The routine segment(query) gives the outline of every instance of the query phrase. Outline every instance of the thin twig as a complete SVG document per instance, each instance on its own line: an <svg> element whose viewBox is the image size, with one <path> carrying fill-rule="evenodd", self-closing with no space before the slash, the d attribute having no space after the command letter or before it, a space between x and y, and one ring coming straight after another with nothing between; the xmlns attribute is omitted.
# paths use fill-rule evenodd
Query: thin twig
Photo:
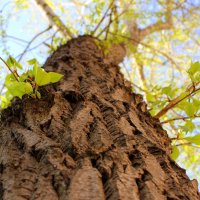
<svg viewBox="0 0 200 200"><path fill-rule="evenodd" d="M38 44L27 50L27 52L31 51L35 49L46 42L50 39L52 38L50 37L46 38L45 40Z"/></svg>
<svg viewBox="0 0 200 200"><path fill-rule="evenodd" d="M11 3L13 2L11 1L7 2L2 6L2 7L0 11L2 13L5 8Z"/></svg>
<svg viewBox="0 0 200 200"><path fill-rule="evenodd" d="M18 60L19 63L23 57L26 53L33 41L42 34L48 31L53 27L50 26L44 30L33 37L30 42L29 42L24 50L20 56Z"/></svg>
<svg viewBox="0 0 200 200"><path fill-rule="evenodd" d="M123 63L125 62L122 63L124 68L125 69L129 79L129 81L131 81L131 77L129 71L128 73L128 69L127 69L125 64ZM131 86L132 85L140 90L144 92L145 92L147 91L143 89L137 85L131 82Z"/></svg>
<svg viewBox="0 0 200 200"><path fill-rule="evenodd" d="M178 146L184 146L185 145L190 146L196 148L198 148L199 150L200 147L198 146L191 145L193 144L191 142L187 142L185 143L175 145Z"/></svg>
<svg viewBox="0 0 200 200"><path fill-rule="evenodd" d="M192 142L188 142L184 143L178 144L175 146L180 146L187 145L192 146L191 143Z"/></svg>
<svg viewBox="0 0 200 200"><path fill-rule="evenodd" d="M114 2L114 0L112 0L109 6L105 12L103 16L95 28L92 32L91 35L94 35L97 30L101 24L104 20L108 12L111 8Z"/></svg>
<svg viewBox="0 0 200 200"><path fill-rule="evenodd" d="M58 32L59 31L54 31L56 32L52 35L51 39L52 37L51 42L51 46L53 46L53 40L56 35Z"/></svg>
<svg viewBox="0 0 200 200"><path fill-rule="evenodd" d="M119 17L121 17L124 13L125 15L125 12L129 9L127 8L125 9L118 15L112 20L111 20L109 24L105 27L104 28L97 36L98 39L102 34L103 33L108 29L113 22L119 19ZM128 4L130 5L133 1L132 1Z"/></svg>
<svg viewBox="0 0 200 200"><path fill-rule="evenodd" d="M19 81L18 78L17 74L14 72L12 70L9 65L5 62L5 60L0 57L0 59L6 66L13 75L17 81Z"/></svg>
<svg viewBox="0 0 200 200"><path fill-rule="evenodd" d="M135 55L137 54L134 55L135 59L136 63L137 63L139 74L143 87L143 88L147 89L148 88L147 85L145 76L144 71L144 67L143 62Z"/></svg>
<svg viewBox="0 0 200 200"><path fill-rule="evenodd" d="M161 124L170 123L168 122L179 120L183 120L183 121L187 119L196 118L200 118L200 116L193 115L195 116L182 117L172 118L161 122Z"/></svg>
<svg viewBox="0 0 200 200"><path fill-rule="evenodd" d="M119 21L117 17L118 15L117 5L115 4L116 2L116 0L114 0L113 11L114 17L116 18L114 26L114 32L116 32L117 34L119 27Z"/></svg>
<svg viewBox="0 0 200 200"><path fill-rule="evenodd" d="M108 28L107 28L104 40L107 40L108 33L110 29L110 27L112 20L112 12L111 10L109 17Z"/></svg>
<svg viewBox="0 0 200 200"><path fill-rule="evenodd" d="M20 38L18 38L14 36L9 35L5 35L5 37L11 38L24 43L28 43L29 42Z"/></svg>
<svg viewBox="0 0 200 200"><path fill-rule="evenodd" d="M131 81L131 77L129 72L128 69L127 69L125 64L124 63L123 61L122 64L128 76L129 80L130 81Z"/></svg>

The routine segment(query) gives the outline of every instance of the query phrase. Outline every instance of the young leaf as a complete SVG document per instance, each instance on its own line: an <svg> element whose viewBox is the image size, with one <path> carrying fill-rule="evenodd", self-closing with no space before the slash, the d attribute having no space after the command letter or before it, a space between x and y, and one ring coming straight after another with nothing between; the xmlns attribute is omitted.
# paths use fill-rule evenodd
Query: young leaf
<svg viewBox="0 0 200 200"><path fill-rule="evenodd" d="M15 60L16 59L11 56L9 56L8 60L7 58L7 63L10 67L14 67L17 68L22 69L22 67L20 63Z"/></svg>
<svg viewBox="0 0 200 200"><path fill-rule="evenodd" d="M152 102L156 101L156 99L154 95L150 93L149 92L146 96L146 98L148 102Z"/></svg>
<svg viewBox="0 0 200 200"><path fill-rule="evenodd" d="M50 72L48 73L50 78L50 82L53 83L58 82L64 75L58 73L52 72Z"/></svg>
<svg viewBox="0 0 200 200"><path fill-rule="evenodd" d="M26 73L24 73L20 75L19 80L19 81L23 82L23 81L27 80L28 76L28 74Z"/></svg>
<svg viewBox="0 0 200 200"><path fill-rule="evenodd" d="M41 68L35 65L33 68L33 73L35 77L35 82L36 82L38 86L42 86L47 84L50 83L50 77L48 73L46 72Z"/></svg>
<svg viewBox="0 0 200 200"><path fill-rule="evenodd" d="M200 80L200 63L198 62L194 62L196 63L192 63L188 71L188 73L190 77L193 82L199 82Z"/></svg>
<svg viewBox="0 0 200 200"><path fill-rule="evenodd" d="M36 65L34 65L33 70L33 74L35 78L35 82L36 82L38 86L42 86L50 83L54 83L59 81L63 76L62 74L57 73L53 72L49 72L49 73L43 70L43 69Z"/></svg>
<svg viewBox="0 0 200 200"><path fill-rule="evenodd" d="M193 120L187 120L183 126L180 126L182 130L186 133L191 132L195 129L195 124L191 121Z"/></svg>
<svg viewBox="0 0 200 200"><path fill-rule="evenodd" d="M198 110L198 106L197 108L193 103L187 101L183 101L182 105L183 107L183 109L188 116L193 116L196 112Z"/></svg>
<svg viewBox="0 0 200 200"><path fill-rule="evenodd" d="M25 83L25 94L31 94L33 91L33 89L30 83L26 82Z"/></svg>
<svg viewBox="0 0 200 200"><path fill-rule="evenodd" d="M183 138L186 139L188 141L193 143L197 145L200 145L200 134L197 134L197 135L189 137Z"/></svg>
<svg viewBox="0 0 200 200"><path fill-rule="evenodd" d="M5 84L6 85L11 83L12 81L16 81L16 80L13 74L8 74L5 79L4 85Z"/></svg>
<svg viewBox="0 0 200 200"><path fill-rule="evenodd" d="M27 64L34 65L38 65L38 63L36 59L35 58L27 61L29 63Z"/></svg>
<svg viewBox="0 0 200 200"><path fill-rule="evenodd" d="M6 108L10 104L10 100L14 97L16 96L20 98L25 94L29 94L32 98L36 98L40 99L41 98L41 94L37 91L38 87L38 86L42 86L50 83L54 83L60 80L63 76L63 75L58 73L52 72L47 73L44 69L40 68L38 63L36 59L33 59L28 61L29 65L33 65L33 69L21 74L16 81L16 78L13 73L7 75L4 83L7 89L7 91L5 95L5 97L1 97L2 108ZM10 56L8 60L8 64L11 66L18 67L22 66L13 58Z"/></svg>
<svg viewBox="0 0 200 200"><path fill-rule="evenodd" d="M41 97L40 91L39 93L37 90L36 95L39 100Z"/></svg>
<svg viewBox="0 0 200 200"><path fill-rule="evenodd" d="M33 78L34 76L33 70L29 70L25 73L30 77Z"/></svg>
<svg viewBox="0 0 200 200"><path fill-rule="evenodd" d="M1 102L1 108L4 109L8 107L10 103L10 102L6 97L2 96L0 96Z"/></svg>
<svg viewBox="0 0 200 200"><path fill-rule="evenodd" d="M33 91L33 89L30 83L26 82L21 82L13 81L13 82L7 85L6 86L8 90L13 96L18 96L16 97L23 98L21 97L25 94L31 94Z"/></svg>
<svg viewBox="0 0 200 200"><path fill-rule="evenodd" d="M180 153L178 147L174 145L172 148L172 152L171 157L173 160L176 160L178 157Z"/></svg>

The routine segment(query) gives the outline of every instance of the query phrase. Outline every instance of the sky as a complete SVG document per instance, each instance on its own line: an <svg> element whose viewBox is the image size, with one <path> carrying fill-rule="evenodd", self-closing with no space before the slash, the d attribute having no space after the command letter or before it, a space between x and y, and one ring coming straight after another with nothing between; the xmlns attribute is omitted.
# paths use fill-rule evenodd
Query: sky
<svg viewBox="0 0 200 200"><path fill-rule="evenodd" d="M6 27L6 35L8 35L8 40L6 44L6 48L9 53L10 54L17 59L24 50L28 44L29 41L39 32L46 29L49 25L48 24L48 20L43 16L38 8L34 2L35 1L31 1L32 8L21 10L17 10L15 6L12 2L12 1L3 0L4 4L1 0L1 7L0 5L1 14L6 22L6 24L2 28ZM38 53L38 48L37 51L32 51L28 53L29 58L33 57L37 57L42 63L46 59L47 53L46 56L44 52L44 54ZM46 34L45 33L39 37L31 44L30 48L33 48L42 42ZM3 43L1 40L2 45L0 47L0 52L2 56L6 57L6 54L4 52L4 48L5 48ZM24 40L25 41L20 41L20 40ZM14 9L14 13L12 13L13 11ZM42 53L43 49L41 49ZM19 40L16 39L21 39Z"/></svg>

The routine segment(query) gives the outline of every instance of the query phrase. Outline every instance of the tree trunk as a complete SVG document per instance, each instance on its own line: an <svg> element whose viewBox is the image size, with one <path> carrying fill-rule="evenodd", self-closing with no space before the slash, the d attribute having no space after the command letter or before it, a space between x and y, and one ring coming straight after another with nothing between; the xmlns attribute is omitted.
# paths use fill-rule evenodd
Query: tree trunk
<svg viewBox="0 0 200 200"><path fill-rule="evenodd" d="M113 200L187 200L199 200L199 194L195 181L190 181L185 172L170 157L171 151L169 138L157 120L151 117L146 110L145 105L140 96L132 93L130 87L125 83L124 79L117 66L105 59L92 38L88 36L83 36L72 40L60 48L49 58L44 66L47 71L55 71L65 74L64 78L57 84L49 85L41 89L42 96L40 100L25 97L21 100L15 99L10 107L2 112L0 126L0 199L5 200L100 200L106 199Z"/></svg>

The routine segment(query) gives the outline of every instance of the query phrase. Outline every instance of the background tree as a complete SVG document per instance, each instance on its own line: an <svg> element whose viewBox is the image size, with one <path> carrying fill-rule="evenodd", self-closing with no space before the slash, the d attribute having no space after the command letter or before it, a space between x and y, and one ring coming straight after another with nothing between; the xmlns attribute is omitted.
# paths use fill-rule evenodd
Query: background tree
<svg viewBox="0 0 200 200"><path fill-rule="evenodd" d="M173 157L176 158L180 149L183 152L179 158L184 164L192 169L197 168L195 176L198 172L198 164L199 160L198 147L199 143L198 126L198 114L199 102L197 94L198 88L198 81L191 80L187 78L186 69L190 68L191 56L193 60L197 60L198 56L198 26L199 7L198 2L190 1L179 2L171 1L150 2L132 1L128 2L118 1L99 2L93 1L84 2L78 1L73 1L73 3L66 4L60 3L59 7L54 5L55 2L47 1L46 2L37 0L32 2L22 1L10 2L11 5L17 6L18 11L22 12L22 8L25 11L33 9L34 3L42 8L42 12L48 17L50 26L49 25L30 40L20 56L16 57L19 61L27 60L30 55L31 50L38 51L36 47L30 48L38 37L47 34L45 38L40 39L41 41L40 47L45 53L48 46L50 52L56 50L59 45L76 36L81 33L90 34L97 38L97 42L104 51L106 58L105 62L109 63L118 64L126 56L125 60L122 64L121 69L132 83L132 90L143 94L148 102L149 109L153 115L161 119L162 123L165 124L174 146ZM4 45L8 44L10 39L15 37L7 34L8 31L4 28L8 21L2 22L2 36ZM2 10L5 11L7 5L5 5ZM117 55L109 54L114 51ZM191 91L188 93L183 93L186 91ZM178 77L184 77L182 80ZM77 14L74 9L78 10ZM61 10L64 13L60 14ZM56 32L52 30L55 28Z"/></svg>

